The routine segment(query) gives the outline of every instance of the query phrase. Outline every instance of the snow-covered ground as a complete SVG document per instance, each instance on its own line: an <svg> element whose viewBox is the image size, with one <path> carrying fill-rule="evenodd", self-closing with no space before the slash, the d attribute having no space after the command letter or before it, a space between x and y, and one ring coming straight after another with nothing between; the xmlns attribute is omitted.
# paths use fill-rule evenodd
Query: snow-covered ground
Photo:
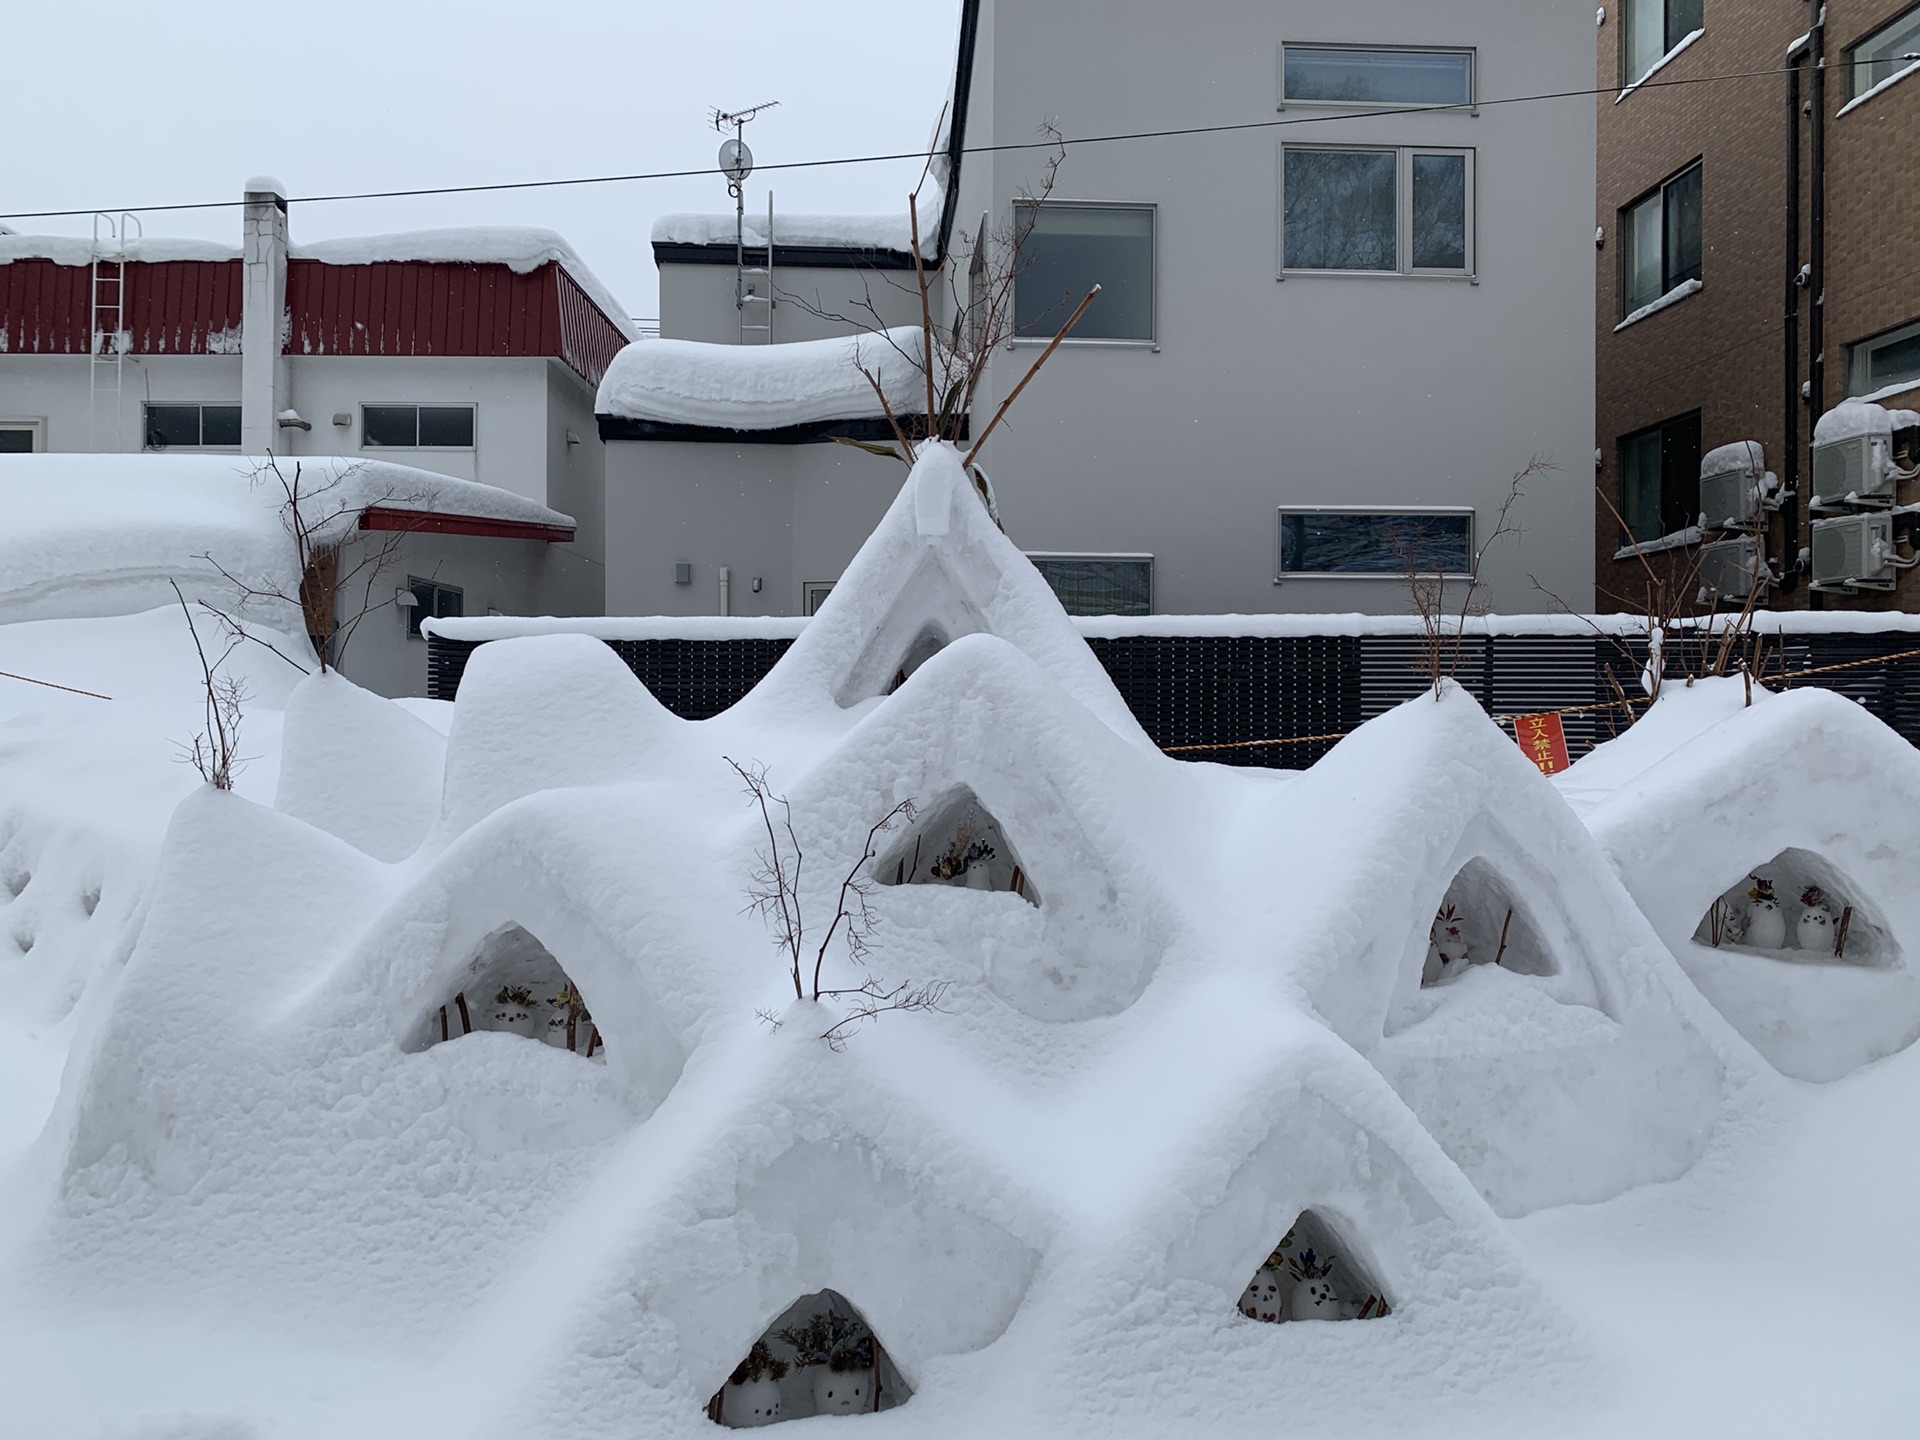
<svg viewBox="0 0 1920 1440"><path fill-rule="evenodd" d="M359 1436L706 1436L708 1399L794 1300L831 1288L856 1306L886 1350L882 1413L795 1423L912 1436L1899 1436L1920 1427L1916 1141L1920 1016L1905 948L1920 940L1903 873L1920 840L1920 756L1847 702L1812 692L1746 702L1738 685L1672 686L1630 732L1551 782L1459 691L1381 716L1298 776L1177 763L1156 753L1037 574L990 522L950 450L932 446L827 604L752 696L710 722L671 717L600 641L560 634L503 639L474 654L457 705L384 701L247 645L233 656L250 693L236 794L204 790L177 750L202 725L197 663L178 607L0 623L0 669L97 695L0 679L0 1363L7 1435L186 1440ZM884 1014L825 1044L848 999L799 1000L746 897L769 835L725 759L761 764L792 805L808 972L871 825L903 798L920 807L874 840L871 953L825 947L824 987L945 981L940 1012ZM1238 1312L1242 1289L1309 1210L1384 1318L1268 1325ZM1851 961L1773 944L1757 917L1705 944L1695 929L1752 870L1777 879L1788 926L1810 875L1849 910ZM1446 905L1472 949L1457 976L1429 931Z"/></svg>

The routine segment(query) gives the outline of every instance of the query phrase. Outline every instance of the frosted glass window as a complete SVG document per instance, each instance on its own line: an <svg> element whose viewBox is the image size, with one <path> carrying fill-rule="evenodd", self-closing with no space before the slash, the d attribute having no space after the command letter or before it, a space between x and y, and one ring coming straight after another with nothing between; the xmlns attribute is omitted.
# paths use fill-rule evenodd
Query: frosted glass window
<svg viewBox="0 0 1920 1440"><path fill-rule="evenodd" d="M1854 47L1850 53L1849 98L1856 98L1896 74L1920 61L1920 8L1915 8Z"/></svg>
<svg viewBox="0 0 1920 1440"><path fill-rule="evenodd" d="M1147 615L1152 613L1152 561L1150 557L1074 556L1032 556L1032 562L1070 615Z"/></svg>
<svg viewBox="0 0 1920 1440"><path fill-rule="evenodd" d="M1464 105L1473 101L1473 54L1468 52L1288 46L1283 51L1282 76L1283 98L1288 101L1313 101L1369 104Z"/></svg>
<svg viewBox="0 0 1920 1440"><path fill-rule="evenodd" d="M1022 337L1050 337L1056 335L1096 283L1102 289L1071 333L1070 339L1151 341L1154 337L1154 275L1155 211L1149 206L1103 206L1015 203L1016 231L1027 234L1021 249L1022 268L1015 282L1015 329Z"/></svg>
<svg viewBox="0 0 1920 1440"><path fill-rule="evenodd" d="M1396 193L1396 151L1288 149L1284 164L1284 263L1286 268L1362 271L1392 271L1398 268Z"/></svg>
<svg viewBox="0 0 1920 1440"><path fill-rule="evenodd" d="M1399 576L1411 568L1421 574L1465 574L1471 567L1472 513L1467 511L1434 513L1281 510L1281 574L1364 575Z"/></svg>

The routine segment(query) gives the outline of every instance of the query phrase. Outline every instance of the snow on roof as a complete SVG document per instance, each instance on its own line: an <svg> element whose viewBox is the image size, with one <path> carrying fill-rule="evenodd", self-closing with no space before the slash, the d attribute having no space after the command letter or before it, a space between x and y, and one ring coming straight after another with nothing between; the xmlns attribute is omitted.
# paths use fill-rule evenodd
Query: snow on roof
<svg viewBox="0 0 1920 1440"><path fill-rule="evenodd" d="M666 339L626 347L612 360L595 401L597 413L631 419L749 431L882 416L883 407L860 367L879 376L895 414L925 409L919 360L923 341L917 327L902 327L883 333L764 346L744 346Z"/></svg>
<svg viewBox="0 0 1920 1440"><path fill-rule="evenodd" d="M85 237L7 234L0 236L0 265L17 260L49 260L62 266L88 266L94 258L93 242ZM240 247L217 242L176 237L145 237L127 241L124 251L127 260L151 263L190 261L229 261L241 258Z"/></svg>
<svg viewBox="0 0 1920 1440"><path fill-rule="evenodd" d="M910 218L904 213L893 215L784 215L776 212L773 221L775 245L802 247L887 250L906 255L912 254ZM733 214L676 213L656 220L651 237L654 244L734 245L736 218ZM766 246L765 220L748 215L745 227L745 242L748 247ZM937 207L923 206L921 220L924 249L931 250L930 228L937 225Z"/></svg>
<svg viewBox="0 0 1920 1440"><path fill-rule="evenodd" d="M172 602L171 578L191 597L219 593L220 577L202 556L209 555L231 573L267 576L290 593L298 581L294 548L281 521L282 491L261 460L231 455L37 454L0 456L0 623L66 617L128 614ZM571 526L571 518L503 489L396 464L311 457L300 459L305 493L316 498L308 519L335 518L341 535L371 508L553 526Z"/></svg>
<svg viewBox="0 0 1920 1440"><path fill-rule="evenodd" d="M1849 399L1823 414L1815 425L1813 444L1824 445L1863 435L1890 436L1893 431L1920 426L1920 412L1887 408L1877 404Z"/></svg>

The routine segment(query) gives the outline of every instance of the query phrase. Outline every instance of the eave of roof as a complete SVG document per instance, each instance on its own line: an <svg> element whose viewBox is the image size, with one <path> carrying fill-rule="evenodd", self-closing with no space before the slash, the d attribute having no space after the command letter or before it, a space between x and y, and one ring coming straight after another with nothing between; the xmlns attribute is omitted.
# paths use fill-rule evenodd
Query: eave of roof
<svg viewBox="0 0 1920 1440"><path fill-rule="evenodd" d="M457 535L486 538L537 540L548 543L566 543L575 540L575 527L465 515L415 511L394 507L374 506L362 511L358 527L363 530Z"/></svg>

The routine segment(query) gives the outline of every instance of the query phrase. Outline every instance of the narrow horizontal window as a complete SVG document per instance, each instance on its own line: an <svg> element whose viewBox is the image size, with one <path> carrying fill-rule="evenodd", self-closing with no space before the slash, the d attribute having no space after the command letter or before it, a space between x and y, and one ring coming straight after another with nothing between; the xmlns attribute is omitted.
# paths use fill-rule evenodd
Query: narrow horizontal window
<svg viewBox="0 0 1920 1440"><path fill-rule="evenodd" d="M34 453L37 448L37 427L28 425L16 425L0 423L0 454Z"/></svg>
<svg viewBox="0 0 1920 1440"><path fill-rule="evenodd" d="M1037 554L1028 556L1070 615L1113 615L1142 616L1152 614L1152 557Z"/></svg>
<svg viewBox="0 0 1920 1440"><path fill-rule="evenodd" d="M421 405L367 404L362 407L363 424L362 444L366 447L424 448L472 448L475 442L475 407L470 405Z"/></svg>
<svg viewBox="0 0 1920 1440"><path fill-rule="evenodd" d="M151 449L221 447L236 448L241 444L241 406L228 404L150 404L145 407L144 447Z"/></svg>
<svg viewBox="0 0 1920 1440"><path fill-rule="evenodd" d="M1848 98L1857 98L1905 70L1920 64L1920 8L1914 8L1854 46L1849 53Z"/></svg>
<svg viewBox="0 0 1920 1440"><path fill-rule="evenodd" d="M1280 567L1282 575L1348 575L1457 574L1467 574L1471 569L1473 516L1470 510L1424 512L1329 509L1280 510Z"/></svg>
<svg viewBox="0 0 1920 1440"><path fill-rule="evenodd" d="M1329 102L1355 104L1432 105L1470 105L1473 101L1474 52L1453 51L1290 45L1284 46L1282 58L1282 99L1288 102Z"/></svg>
<svg viewBox="0 0 1920 1440"><path fill-rule="evenodd" d="M1095 284L1102 289L1071 333L1071 339L1151 341L1154 337L1155 212L1151 206L1103 206L1082 204L1015 202L1015 233L1024 235L1020 256L1023 267L1015 280L1015 331L1021 337L1055 336Z"/></svg>

